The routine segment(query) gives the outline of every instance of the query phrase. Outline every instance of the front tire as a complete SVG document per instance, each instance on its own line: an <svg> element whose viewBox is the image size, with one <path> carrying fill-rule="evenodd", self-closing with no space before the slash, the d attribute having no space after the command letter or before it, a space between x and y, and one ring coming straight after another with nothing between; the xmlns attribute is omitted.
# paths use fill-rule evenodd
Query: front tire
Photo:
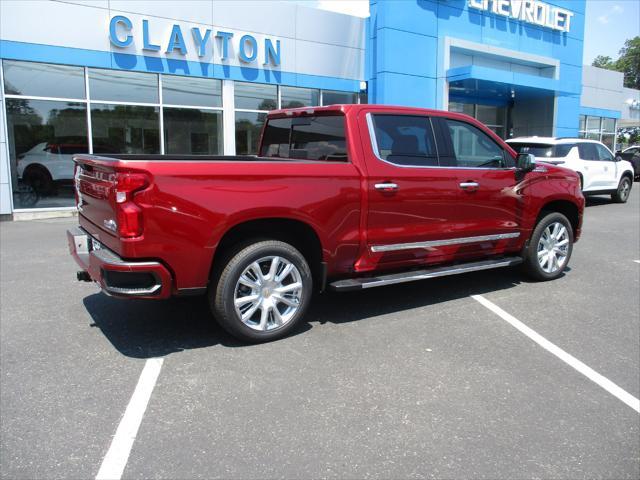
<svg viewBox="0 0 640 480"><path fill-rule="evenodd" d="M552 212L543 217L535 227L524 255L524 267L527 274L536 280L543 281L553 280L561 276L566 268L572 253L574 238L571 224L565 216L557 212Z"/></svg>
<svg viewBox="0 0 640 480"><path fill-rule="evenodd" d="M611 194L612 200L617 203L626 203L629 197L632 185L630 178L625 175L620 181L618 188L615 193Z"/></svg>
<svg viewBox="0 0 640 480"><path fill-rule="evenodd" d="M289 334L301 320L309 304L313 289L312 275L308 263L299 251L289 244L279 241L269 240L254 243L242 249L232 256L212 286L208 294L212 311L219 324L232 335L241 340L254 343L276 340Z"/></svg>

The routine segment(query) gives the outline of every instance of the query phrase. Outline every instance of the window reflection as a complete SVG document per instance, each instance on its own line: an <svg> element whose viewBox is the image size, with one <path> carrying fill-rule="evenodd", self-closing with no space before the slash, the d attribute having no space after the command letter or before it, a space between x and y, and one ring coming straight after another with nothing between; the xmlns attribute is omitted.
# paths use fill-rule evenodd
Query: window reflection
<svg viewBox="0 0 640 480"><path fill-rule="evenodd" d="M357 93L332 91L325 90L322 92L323 102L322 100L323 105L344 104L357 104Z"/></svg>
<svg viewBox="0 0 640 480"><path fill-rule="evenodd" d="M159 136L159 107L125 105L91 104L91 110L93 149L95 154L103 153L156 154L160 153Z"/></svg>
<svg viewBox="0 0 640 480"><path fill-rule="evenodd" d="M266 118L267 113L236 112L235 118L236 128L236 152L238 155L251 154L257 154L258 142L262 128Z"/></svg>
<svg viewBox="0 0 640 480"><path fill-rule="evenodd" d="M234 86L235 96L235 108L241 109L258 110L263 110L265 111L277 109L277 87L273 85L257 84L251 83L235 82Z"/></svg>
<svg viewBox="0 0 640 480"><path fill-rule="evenodd" d="M7 123L12 181L14 188L14 208L53 207L71 206L75 203L72 186L73 172L72 154L88 152L85 104L53 101L18 99L6 99Z"/></svg>
<svg viewBox="0 0 640 480"><path fill-rule="evenodd" d="M165 153L172 154L219 155L223 152L222 117L223 112L188 108L169 108L165 107L163 111L164 117L164 127Z"/></svg>
<svg viewBox="0 0 640 480"><path fill-rule="evenodd" d="M319 105L319 90L294 87L283 87L281 89L281 98L282 108L295 108L307 106L315 106Z"/></svg>
<svg viewBox="0 0 640 480"><path fill-rule="evenodd" d="M100 100L124 102L149 103L158 103L158 76L154 74L135 72L97 69L89 69L89 78L90 94L91 100Z"/></svg>
<svg viewBox="0 0 640 480"><path fill-rule="evenodd" d="M5 94L48 97L55 97L71 99L85 99L84 68L80 67L8 60L3 60L4 86Z"/></svg>
<svg viewBox="0 0 640 480"><path fill-rule="evenodd" d="M216 79L211 79L191 77L163 76L162 80L163 104L212 107L222 107L222 92L221 81Z"/></svg>

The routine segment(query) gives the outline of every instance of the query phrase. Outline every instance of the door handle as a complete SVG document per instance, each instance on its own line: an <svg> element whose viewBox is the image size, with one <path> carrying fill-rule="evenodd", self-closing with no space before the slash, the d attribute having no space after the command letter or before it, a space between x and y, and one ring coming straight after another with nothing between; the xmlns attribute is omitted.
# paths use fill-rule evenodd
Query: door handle
<svg viewBox="0 0 640 480"><path fill-rule="evenodd" d="M476 182L470 181L466 182L461 182L459 185L459 187L463 189L478 188L479 186L480 185Z"/></svg>
<svg viewBox="0 0 640 480"><path fill-rule="evenodd" d="M375 184L375 189L382 191L389 192L398 190L398 185L395 183L387 182L389 183L379 183Z"/></svg>

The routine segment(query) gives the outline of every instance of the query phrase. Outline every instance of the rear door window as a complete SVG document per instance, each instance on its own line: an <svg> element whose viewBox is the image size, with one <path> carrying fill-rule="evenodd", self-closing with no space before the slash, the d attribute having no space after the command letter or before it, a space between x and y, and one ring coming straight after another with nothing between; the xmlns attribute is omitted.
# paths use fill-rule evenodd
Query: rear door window
<svg viewBox="0 0 640 480"><path fill-rule="evenodd" d="M566 157L575 145L573 144L561 144L557 145L521 142L509 142L509 145L517 152L531 154L539 158L562 158Z"/></svg>
<svg viewBox="0 0 640 480"><path fill-rule="evenodd" d="M284 118L282 119L273 119L269 120L265 129L260 156L275 157L289 158L289 150L291 123L291 118Z"/></svg>
<svg viewBox="0 0 640 480"><path fill-rule="evenodd" d="M408 115L372 115L372 122L374 133L374 146L376 147L378 156L383 160L397 165L422 167L429 166L439 166L433 131L429 117Z"/></svg>
<svg viewBox="0 0 640 480"><path fill-rule="evenodd" d="M261 151L261 156L300 159L338 161L347 161L348 158L344 122L344 115L335 115L331 116L301 117L269 120L265 129Z"/></svg>
<svg viewBox="0 0 640 480"><path fill-rule="evenodd" d="M599 161L599 156L598 151L596 148L596 144L592 143L578 143L579 152L580 160Z"/></svg>

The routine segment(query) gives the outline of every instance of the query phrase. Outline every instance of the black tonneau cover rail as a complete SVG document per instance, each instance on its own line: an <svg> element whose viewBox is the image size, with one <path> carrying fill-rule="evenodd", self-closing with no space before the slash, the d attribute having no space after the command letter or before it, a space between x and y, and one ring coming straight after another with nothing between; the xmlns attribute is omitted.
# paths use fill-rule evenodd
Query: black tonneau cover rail
<svg viewBox="0 0 640 480"><path fill-rule="evenodd" d="M299 158L271 157L264 157L253 155L189 155L167 154L125 154L95 153L93 154L78 154L73 157L74 161L83 160L113 161L117 160L136 161L194 161L247 162L280 162L303 163L345 163L346 159L342 158L318 160Z"/></svg>
<svg viewBox="0 0 640 480"><path fill-rule="evenodd" d="M270 157L259 157L255 155L204 155L182 154L101 154L97 153L93 155L122 160L133 160L150 161L154 160L177 161L241 161L274 160ZM278 160L289 160L287 159L282 159L278 158Z"/></svg>

